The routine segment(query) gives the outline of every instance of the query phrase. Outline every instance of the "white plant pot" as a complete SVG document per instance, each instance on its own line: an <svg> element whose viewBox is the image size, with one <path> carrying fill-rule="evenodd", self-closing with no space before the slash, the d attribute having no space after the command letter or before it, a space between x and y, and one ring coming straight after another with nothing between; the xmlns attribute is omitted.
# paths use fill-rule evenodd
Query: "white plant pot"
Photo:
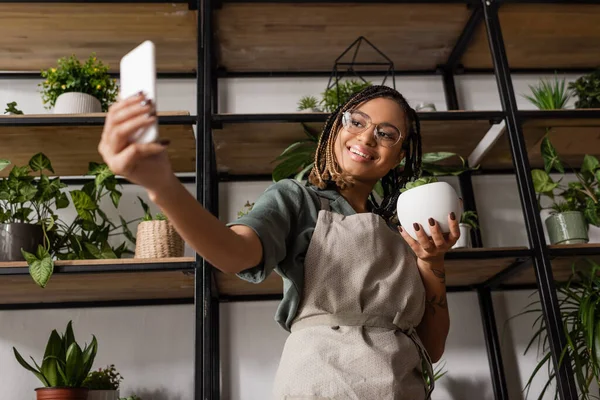
<svg viewBox="0 0 600 400"><path fill-rule="evenodd" d="M87 399L90 400L119 400L119 390L89 390Z"/></svg>
<svg viewBox="0 0 600 400"><path fill-rule="evenodd" d="M100 101L93 96L85 93L73 92L68 92L60 95L57 99L54 108L54 114L73 114L96 113L102 112L102 106Z"/></svg>
<svg viewBox="0 0 600 400"><path fill-rule="evenodd" d="M311 109L306 109L299 111L302 113L322 113L323 111L317 108L309 108Z"/></svg>
<svg viewBox="0 0 600 400"><path fill-rule="evenodd" d="M452 246L453 249L464 248L470 248L472 247L471 240L471 236L470 234L471 230L471 226L467 224L461 223L459 224L460 232L460 236L454 246Z"/></svg>
<svg viewBox="0 0 600 400"><path fill-rule="evenodd" d="M397 203L397 213L399 221L404 230L412 237L418 239L412 223L419 223L422 227L427 235L431 237L430 227L428 221L430 217L436 220L443 233L449 233L448 215L453 211L457 220L460 220L462 213L462 207L459 197L453 187L445 182L434 182L410 189L400 194Z"/></svg>

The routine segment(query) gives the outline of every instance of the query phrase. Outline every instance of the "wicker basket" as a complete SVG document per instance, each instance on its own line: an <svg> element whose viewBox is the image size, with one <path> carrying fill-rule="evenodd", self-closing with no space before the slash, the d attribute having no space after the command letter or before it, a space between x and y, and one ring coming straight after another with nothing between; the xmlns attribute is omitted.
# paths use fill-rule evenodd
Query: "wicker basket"
<svg viewBox="0 0 600 400"><path fill-rule="evenodd" d="M169 221L163 220L153 220L151 221L144 221L139 224L137 229L137 233L135 254L135 258L161 258L182 257L184 254L184 241Z"/></svg>

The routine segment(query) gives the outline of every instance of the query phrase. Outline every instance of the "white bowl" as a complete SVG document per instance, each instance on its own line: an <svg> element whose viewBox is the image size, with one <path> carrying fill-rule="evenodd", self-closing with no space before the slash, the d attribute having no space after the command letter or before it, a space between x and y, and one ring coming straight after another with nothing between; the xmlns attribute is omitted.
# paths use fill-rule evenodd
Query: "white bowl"
<svg viewBox="0 0 600 400"><path fill-rule="evenodd" d="M434 182L413 188L402 193L399 197L397 203L397 212L399 221L403 229L413 238L417 239L413 223L419 223L423 228L427 236L431 236L430 226L428 220L432 218L436 220L443 233L449 233L449 227L448 218L450 213L454 212L457 220L460 221L462 213L462 208L460 199L453 187L445 182Z"/></svg>

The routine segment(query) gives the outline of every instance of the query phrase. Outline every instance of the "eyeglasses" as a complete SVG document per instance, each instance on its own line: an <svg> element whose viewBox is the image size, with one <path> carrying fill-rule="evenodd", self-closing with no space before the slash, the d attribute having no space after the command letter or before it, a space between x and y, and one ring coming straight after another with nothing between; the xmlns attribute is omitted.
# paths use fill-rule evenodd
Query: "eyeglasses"
<svg viewBox="0 0 600 400"><path fill-rule="evenodd" d="M354 111L347 111L343 113L342 120L343 125L348 132L355 135L362 133L372 125L372 121L368 115L355 109ZM384 123L375 125L374 136L378 144L388 148L393 146L401 140L402 136L400 130L396 127L387 123Z"/></svg>

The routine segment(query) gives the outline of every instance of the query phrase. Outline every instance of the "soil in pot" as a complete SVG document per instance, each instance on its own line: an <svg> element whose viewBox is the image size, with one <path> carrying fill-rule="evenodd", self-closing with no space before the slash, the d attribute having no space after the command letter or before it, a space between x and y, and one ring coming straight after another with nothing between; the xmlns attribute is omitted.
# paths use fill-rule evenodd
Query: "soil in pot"
<svg viewBox="0 0 600 400"><path fill-rule="evenodd" d="M85 388L37 388L36 391L36 400L87 400L89 389Z"/></svg>
<svg viewBox="0 0 600 400"><path fill-rule="evenodd" d="M28 224L22 223L12 223L8 224L0 224L0 261L24 261L21 251L21 249L31 253L35 253L39 244L43 244L43 231L41 225Z"/></svg>
<svg viewBox="0 0 600 400"><path fill-rule="evenodd" d="M550 215L545 221L545 222L551 244L579 244L588 243L589 239L588 234L588 225L585 220L583 213L576 211L569 211Z"/></svg>

